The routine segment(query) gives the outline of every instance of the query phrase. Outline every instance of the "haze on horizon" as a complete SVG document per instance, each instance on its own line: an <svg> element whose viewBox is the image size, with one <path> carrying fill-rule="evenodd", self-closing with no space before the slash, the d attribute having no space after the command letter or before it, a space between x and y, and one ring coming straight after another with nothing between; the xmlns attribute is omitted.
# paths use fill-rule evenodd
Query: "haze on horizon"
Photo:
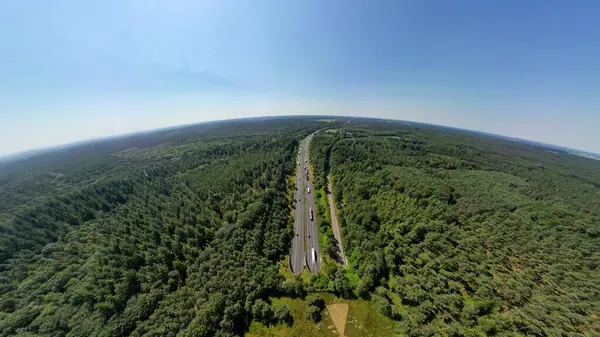
<svg viewBox="0 0 600 337"><path fill-rule="evenodd" d="M556 0L506 1L501 2L424 0L361 2L357 1L304 1L295 3L275 1L143 1L137 0L92 2L23 0L0 4L0 155L94 138L189 123L232 118L300 114L320 114L392 118L464 128L532 140L600 153L600 44L599 2L587 0L572 2Z"/></svg>

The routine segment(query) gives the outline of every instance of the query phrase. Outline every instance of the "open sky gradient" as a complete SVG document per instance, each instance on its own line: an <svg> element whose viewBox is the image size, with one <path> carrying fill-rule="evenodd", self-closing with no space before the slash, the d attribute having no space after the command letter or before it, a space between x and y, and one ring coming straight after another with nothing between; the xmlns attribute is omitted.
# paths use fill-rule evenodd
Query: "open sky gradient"
<svg viewBox="0 0 600 337"><path fill-rule="evenodd" d="M478 130L600 152L600 2L590 0L506 0L500 1L460 0L410 0L368 1L348 0L260 1L136 0L64 1L20 0L0 2L0 155L74 141L179 124L237 117L294 114L331 114L405 119Z"/></svg>

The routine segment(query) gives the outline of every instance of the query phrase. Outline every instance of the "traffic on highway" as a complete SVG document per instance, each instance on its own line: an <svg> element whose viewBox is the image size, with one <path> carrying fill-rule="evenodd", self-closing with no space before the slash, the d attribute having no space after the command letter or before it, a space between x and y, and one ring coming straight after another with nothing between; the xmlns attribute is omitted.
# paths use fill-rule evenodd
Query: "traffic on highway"
<svg viewBox="0 0 600 337"><path fill-rule="evenodd" d="M312 191L313 189L308 167L308 145L313 134L302 140L297 159L298 167L296 178L295 208L294 217L294 234L292 244L292 250L290 256L290 267L294 274L300 274L305 264L311 273L318 273L321 268L321 262L316 225L316 218L313 210L315 209L315 201Z"/></svg>

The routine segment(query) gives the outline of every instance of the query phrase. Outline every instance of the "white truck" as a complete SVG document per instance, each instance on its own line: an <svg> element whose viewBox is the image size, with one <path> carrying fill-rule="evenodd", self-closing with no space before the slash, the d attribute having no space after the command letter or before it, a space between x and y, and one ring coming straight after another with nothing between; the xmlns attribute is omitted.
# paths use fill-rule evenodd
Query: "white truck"
<svg viewBox="0 0 600 337"><path fill-rule="evenodd" d="M313 221L313 212L312 208L309 208L310 212L309 210L310 216L310 220Z"/></svg>
<svg viewBox="0 0 600 337"><path fill-rule="evenodd" d="M316 252L314 248L311 249L312 255L311 253L312 257L313 262L316 262Z"/></svg>

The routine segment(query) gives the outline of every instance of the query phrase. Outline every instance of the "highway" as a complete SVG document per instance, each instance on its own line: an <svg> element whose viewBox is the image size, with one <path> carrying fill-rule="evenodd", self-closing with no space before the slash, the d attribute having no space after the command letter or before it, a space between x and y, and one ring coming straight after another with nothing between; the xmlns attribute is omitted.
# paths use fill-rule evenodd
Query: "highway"
<svg viewBox="0 0 600 337"><path fill-rule="evenodd" d="M297 161L299 162L297 169L295 203L296 206L294 214L294 237L292 243L292 250L290 258L290 266L294 274L300 274L304 264L307 264L309 271L316 274L321 270L321 260L316 223L316 211L312 181L310 181L304 171L304 166L308 167L306 161L308 157L308 144L313 135L311 134L302 141ZM313 212L313 217L311 221L311 208Z"/></svg>
<svg viewBox="0 0 600 337"><path fill-rule="evenodd" d="M321 266L321 258L317 231L316 212L313 184L306 176L304 176L306 187L310 188L310 193L306 192L305 197L306 201L305 205L306 221L306 230L307 234L306 239L306 259L308 269L313 273L319 273ZM312 133L303 141L302 150L304 158L308 158L308 146L313 135ZM313 220L310 219L310 209L313 209ZM314 249L314 257L312 252Z"/></svg>
<svg viewBox="0 0 600 337"><path fill-rule="evenodd" d="M300 151L297 157L297 161L301 165L297 165L296 186L296 190L294 203L295 207L294 214L294 236L292 242L292 250L290 254L290 266L293 273L297 275L301 273L305 262L304 245L305 219L303 191L305 177L303 177L304 152Z"/></svg>

